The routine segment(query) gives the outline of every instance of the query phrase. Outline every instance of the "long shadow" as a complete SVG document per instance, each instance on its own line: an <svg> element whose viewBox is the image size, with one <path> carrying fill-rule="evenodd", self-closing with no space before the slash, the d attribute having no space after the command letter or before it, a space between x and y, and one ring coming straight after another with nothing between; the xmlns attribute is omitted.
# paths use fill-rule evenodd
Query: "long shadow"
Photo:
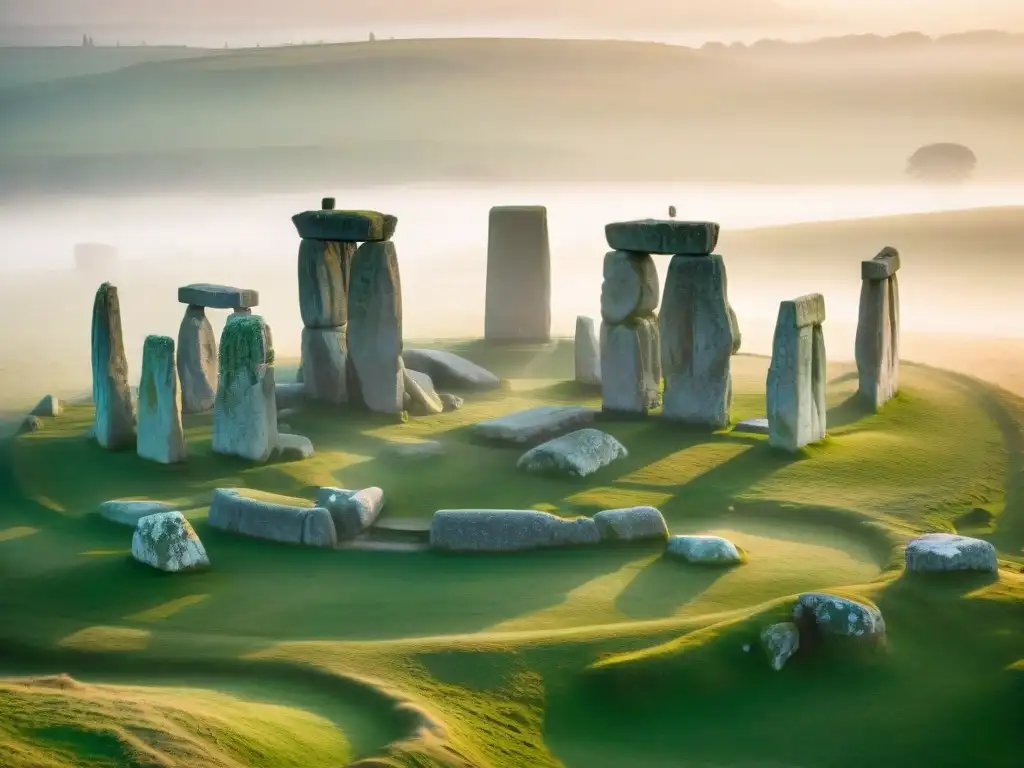
<svg viewBox="0 0 1024 768"><path fill-rule="evenodd" d="M618 612L633 619L642 620L666 618L701 595L719 578L726 573L728 569L693 566L661 556L641 571L616 598L615 607Z"/></svg>
<svg viewBox="0 0 1024 768"><path fill-rule="evenodd" d="M836 429L850 425L868 416L874 415L874 409L856 392L841 403L829 409L826 416L826 423L829 430Z"/></svg>

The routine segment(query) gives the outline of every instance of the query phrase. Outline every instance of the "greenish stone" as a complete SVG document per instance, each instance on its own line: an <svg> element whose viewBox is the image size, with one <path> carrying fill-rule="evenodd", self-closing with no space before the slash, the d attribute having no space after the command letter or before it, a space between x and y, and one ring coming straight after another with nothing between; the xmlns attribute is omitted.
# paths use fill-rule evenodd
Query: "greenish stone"
<svg viewBox="0 0 1024 768"><path fill-rule="evenodd" d="M720 229L719 224L712 222L692 222L686 221L647 219L606 224L605 230L608 246L616 250L665 255L686 255L699 256L711 254L717 244Z"/></svg>
<svg viewBox="0 0 1024 768"><path fill-rule="evenodd" d="M391 239L397 226L397 217L374 211L344 210L319 210L302 212L293 216L292 220L300 237L307 239L348 242L372 242L387 241Z"/></svg>

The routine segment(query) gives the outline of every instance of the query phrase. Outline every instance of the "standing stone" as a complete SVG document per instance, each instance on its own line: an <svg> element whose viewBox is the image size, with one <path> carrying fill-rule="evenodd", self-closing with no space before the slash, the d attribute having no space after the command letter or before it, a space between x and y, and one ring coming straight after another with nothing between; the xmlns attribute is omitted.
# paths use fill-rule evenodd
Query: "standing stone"
<svg viewBox="0 0 1024 768"><path fill-rule="evenodd" d="M186 413L206 412L212 408L215 400L218 369L216 336L202 306L188 305L178 332L177 359L177 370L181 388L182 410Z"/></svg>
<svg viewBox="0 0 1024 768"><path fill-rule="evenodd" d="M604 341L600 354L602 393L602 409L605 413L643 415L658 405L660 376L660 369L657 319L653 317L639 317L623 324L610 324L605 326Z"/></svg>
<svg viewBox="0 0 1024 768"><path fill-rule="evenodd" d="M576 322L574 352L575 382L589 386L601 386L601 369L600 346L593 319L585 316L578 316Z"/></svg>
<svg viewBox="0 0 1024 768"><path fill-rule="evenodd" d="M142 369L138 398L138 428L137 451L139 456L160 463L169 464L184 461L186 457L186 448L181 419L181 399L175 360L174 340L165 336L149 335L144 342Z"/></svg>
<svg viewBox="0 0 1024 768"><path fill-rule="evenodd" d="M542 206L500 206L490 209L486 279L485 314L485 340L493 341L546 342L550 340L551 300L550 254L546 208Z"/></svg>
<svg viewBox="0 0 1024 768"><path fill-rule="evenodd" d="M665 378L664 417L684 423L720 428L729 424L732 395L731 374L731 357L738 349L738 329L728 301L726 268L722 255L713 254L705 256L674 255L669 264L660 316L661 363Z"/></svg>
<svg viewBox="0 0 1024 768"><path fill-rule="evenodd" d="M825 400L825 350L821 326L825 318L824 297L820 294L810 294L780 304L773 344L772 358L767 377L766 394L769 429L769 442L772 446L793 451L824 438L826 425Z"/></svg>
<svg viewBox="0 0 1024 768"><path fill-rule="evenodd" d="M307 398L331 404L348 403L347 375L348 351L347 331L345 326L334 328L304 328L301 337L301 363L302 382Z"/></svg>
<svg viewBox="0 0 1024 768"><path fill-rule="evenodd" d="M896 249L887 246L871 260L862 262L862 286L855 349L860 394L876 411L898 393L899 365L899 294L896 274L900 267L900 258Z"/></svg>
<svg viewBox="0 0 1024 768"><path fill-rule="evenodd" d="M403 410L404 385L402 355L402 306L400 273L394 243L387 242L365 242L356 251L352 261L351 274L348 337L349 353L361 402L372 411L382 413L397 413ZM304 358L304 374L307 380L311 377L308 358Z"/></svg>
<svg viewBox="0 0 1024 768"><path fill-rule="evenodd" d="M217 453L236 456L258 462L265 462L277 447L278 436L274 370L274 351L270 330L260 315L239 316L226 324L222 334L219 361L218 389L214 408L212 449Z"/></svg>
<svg viewBox="0 0 1024 768"><path fill-rule="evenodd" d="M649 254L626 251L610 251L605 257L603 267L603 278L601 297L602 320L607 323L621 323L636 315L651 315L658 305L659 281L657 271L653 260Z"/></svg>
<svg viewBox="0 0 1024 768"><path fill-rule="evenodd" d="M102 447L113 450L129 447L135 443L135 418L128 378L128 368L123 343L120 308L117 288L109 283L102 283L97 291L93 307L91 340L92 358L93 396L95 407L95 437Z"/></svg>
<svg viewBox="0 0 1024 768"><path fill-rule="evenodd" d="M304 239L300 243L298 258L298 278L300 309L305 328L334 328L346 326L348 318L348 286L351 262L357 245L352 242L345 242Z"/></svg>

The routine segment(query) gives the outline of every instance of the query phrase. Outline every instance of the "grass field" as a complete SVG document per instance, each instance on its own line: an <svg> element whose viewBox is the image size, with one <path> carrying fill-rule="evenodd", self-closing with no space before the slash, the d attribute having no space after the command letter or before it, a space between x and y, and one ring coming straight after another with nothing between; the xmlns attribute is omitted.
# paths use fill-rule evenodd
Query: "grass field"
<svg viewBox="0 0 1024 768"><path fill-rule="evenodd" d="M106 454L85 437L92 410L81 405L10 443L0 469L0 650L0 748L13 768L60 766L322 765L487 767L722 766L1015 765L1024 742L1018 723L1024 696L1024 475L1024 400L974 379L918 365L904 365L901 396L878 415L859 408L849 365L829 367L829 440L796 456L777 455L758 436L680 431L654 420L601 425L628 446L631 455L582 482L517 474L517 451L472 443L466 428L480 419L541 403L597 402L564 380L571 371L572 342L541 348L490 348L470 341L449 346L510 380L507 390L468 396L462 411L396 424L308 407L288 422L316 444L317 455L305 462L252 467L211 454L209 416L187 418L190 462L177 468L146 464L132 453ZM632 504L657 504L674 532L720 532L748 550L749 564L712 573L664 560L657 545L467 557L424 552L314 551L231 537L205 525L211 489L231 485L308 501L321 484L384 487L389 502L382 520L425 520L442 507L534 507L572 516ZM822 651L793 659L781 674L770 671L755 644L759 627L788 611L797 592L832 589L878 603L890 627L888 653L871 659ZM172 501L191 519L214 564L205 574L166 577L129 559L130 531L91 515L98 503L119 496ZM925 530L958 530L994 541L1003 560L999 579L909 579L901 573L901 543ZM763 414L766 358L734 357L735 419ZM441 439L447 455L417 464L389 458L380 450L389 440Z"/></svg>

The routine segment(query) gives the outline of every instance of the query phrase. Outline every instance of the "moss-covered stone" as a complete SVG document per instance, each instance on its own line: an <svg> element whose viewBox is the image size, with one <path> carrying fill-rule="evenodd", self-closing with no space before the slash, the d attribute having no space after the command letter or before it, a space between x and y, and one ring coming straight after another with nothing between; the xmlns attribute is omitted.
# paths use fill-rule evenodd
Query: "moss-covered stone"
<svg viewBox="0 0 1024 768"><path fill-rule="evenodd" d="M222 334L218 363L221 383L220 392L229 391L239 376L246 376L249 384L254 386L259 368L274 364L274 353L269 331L262 318L258 315L236 316L226 325Z"/></svg>
<svg viewBox="0 0 1024 768"><path fill-rule="evenodd" d="M349 242L373 242L391 240L397 226L397 217L370 210L318 210L302 212L293 216L292 220L300 237L307 239Z"/></svg>

